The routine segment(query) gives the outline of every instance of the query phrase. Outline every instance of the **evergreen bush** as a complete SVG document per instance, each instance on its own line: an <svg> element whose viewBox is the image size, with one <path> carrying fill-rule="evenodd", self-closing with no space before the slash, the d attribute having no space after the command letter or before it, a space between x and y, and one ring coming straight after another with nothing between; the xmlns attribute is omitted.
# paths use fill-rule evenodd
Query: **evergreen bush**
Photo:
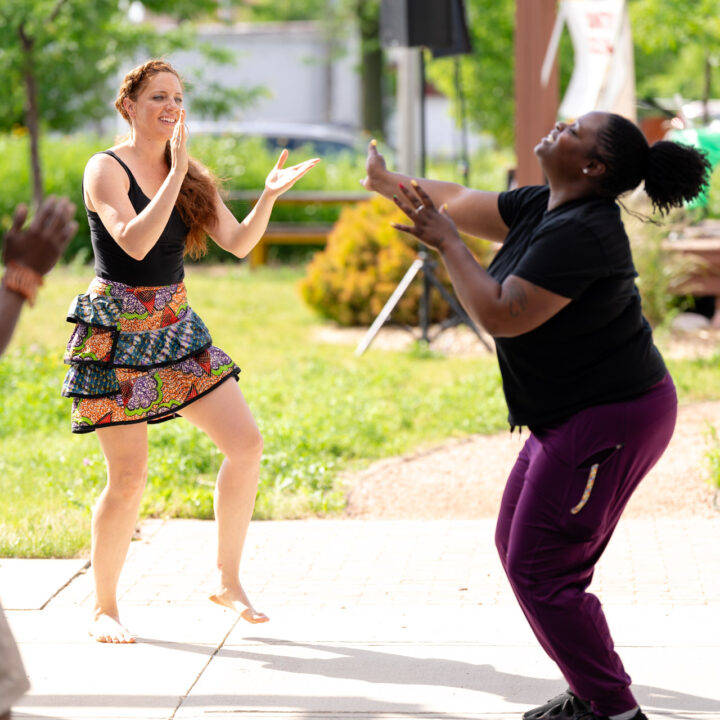
<svg viewBox="0 0 720 720"><path fill-rule="evenodd" d="M378 195L365 202L344 209L328 238L326 248L315 255L300 286L302 296L307 303L324 317L331 319L344 326L367 325L377 316L417 255L418 244L413 237L395 230L390 223L408 220L392 203ZM419 273L397 305L391 319L402 324L417 325L422 283ZM473 238L464 238L479 261L486 266L494 253L493 243ZM432 291L430 306L430 322L440 322L448 317L450 308L437 291ZM442 263L433 252L430 256L436 261L435 270L438 279L452 292L450 280Z"/></svg>

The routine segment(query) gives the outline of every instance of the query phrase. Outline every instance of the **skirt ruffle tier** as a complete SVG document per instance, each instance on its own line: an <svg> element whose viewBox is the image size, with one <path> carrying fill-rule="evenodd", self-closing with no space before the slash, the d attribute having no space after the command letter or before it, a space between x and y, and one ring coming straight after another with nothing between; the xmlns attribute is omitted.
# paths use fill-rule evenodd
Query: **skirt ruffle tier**
<svg viewBox="0 0 720 720"><path fill-rule="evenodd" d="M68 312L67 321L76 324L65 351L65 362L70 365L63 386L62 395L73 398L72 433L91 432L99 427L140 422L158 422L174 418L180 409L202 396L227 379L238 377L240 370L226 353L214 346L208 328L188 304L185 283L154 287L135 287L95 277L86 293L75 298Z"/></svg>

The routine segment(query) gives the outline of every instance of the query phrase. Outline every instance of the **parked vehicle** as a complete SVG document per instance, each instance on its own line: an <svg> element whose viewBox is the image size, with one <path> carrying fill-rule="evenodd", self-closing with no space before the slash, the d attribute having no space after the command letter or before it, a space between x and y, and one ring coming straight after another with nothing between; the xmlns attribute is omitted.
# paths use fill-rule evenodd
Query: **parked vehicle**
<svg viewBox="0 0 720 720"><path fill-rule="evenodd" d="M279 122L210 121L194 120L188 123L191 135L256 137L264 140L270 149L275 150L286 148L291 151L303 146L312 146L317 154L323 156L346 152L353 153L364 152L364 143L357 133L342 127L330 125Z"/></svg>

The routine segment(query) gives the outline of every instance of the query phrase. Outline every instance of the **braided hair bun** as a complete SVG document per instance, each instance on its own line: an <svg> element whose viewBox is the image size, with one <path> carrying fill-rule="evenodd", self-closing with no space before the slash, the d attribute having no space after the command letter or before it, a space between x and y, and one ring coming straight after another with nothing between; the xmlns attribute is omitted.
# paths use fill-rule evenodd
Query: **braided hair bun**
<svg viewBox="0 0 720 720"><path fill-rule="evenodd" d="M679 207L695 198L708 186L711 167L706 155L691 147L668 141L658 141L649 148L647 167L645 175L645 190L652 202L655 209L664 214L674 207Z"/></svg>
<svg viewBox="0 0 720 720"><path fill-rule="evenodd" d="M634 189L644 180L645 190L651 201L655 210L664 215L673 207L679 207L698 196L708 185L711 168L705 154L691 147L668 141L659 141L650 146L641 131L634 123L619 115L609 113L607 123L598 133L597 157L606 165L606 172L600 177L600 189L603 194L614 199L624 193Z"/></svg>

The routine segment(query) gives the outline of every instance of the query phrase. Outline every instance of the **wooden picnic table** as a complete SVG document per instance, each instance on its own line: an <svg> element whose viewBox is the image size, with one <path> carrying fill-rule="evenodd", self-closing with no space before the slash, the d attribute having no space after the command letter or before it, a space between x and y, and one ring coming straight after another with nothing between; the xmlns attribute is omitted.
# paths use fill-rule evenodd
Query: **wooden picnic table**
<svg viewBox="0 0 720 720"><path fill-rule="evenodd" d="M707 220L699 225L687 228L675 238L664 241L662 248L672 253L678 254L697 261L687 276L673 287L674 292L699 296L713 296L715 300L715 311L711 323L713 328L720 328L720 221Z"/></svg>
<svg viewBox="0 0 720 720"><path fill-rule="evenodd" d="M334 223L304 223L270 222L264 236L250 253L249 261L252 268L263 265L267 262L268 247L272 245L324 245ZM369 200L372 195L366 191L339 191L335 192L317 191L291 191L280 196L276 201L276 205L349 205ZM227 200L248 202L251 206L255 204L261 195L256 191L234 191L226 194Z"/></svg>

